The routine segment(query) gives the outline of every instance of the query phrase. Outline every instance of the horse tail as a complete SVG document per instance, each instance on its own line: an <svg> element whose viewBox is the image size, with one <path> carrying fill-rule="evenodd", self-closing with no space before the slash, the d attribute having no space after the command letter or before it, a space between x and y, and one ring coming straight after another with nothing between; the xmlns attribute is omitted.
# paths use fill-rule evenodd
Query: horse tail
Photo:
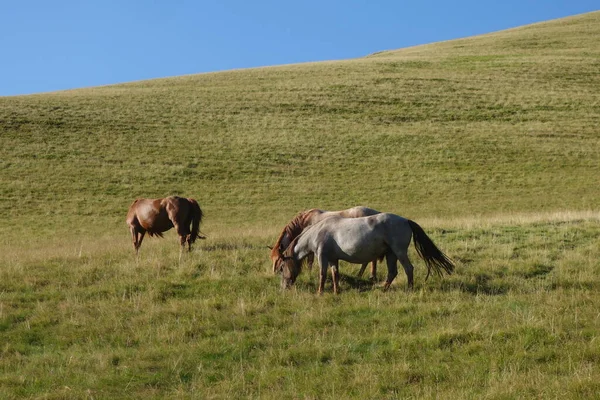
<svg viewBox="0 0 600 400"><path fill-rule="evenodd" d="M454 269L454 264L450 258L440 250L417 223L411 220L407 220L413 233L414 244L417 252L427 265L428 271L426 279L427 281L432 269L438 276L442 276L442 271L445 271L448 275L452 273Z"/></svg>
<svg viewBox="0 0 600 400"><path fill-rule="evenodd" d="M194 243L197 238L204 239L206 238L200 235L200 225L202 221L204 214L199 205L197 201L193 199L188 199L190 203L191 207L192 227L190 239L191 243Z"/></svg>

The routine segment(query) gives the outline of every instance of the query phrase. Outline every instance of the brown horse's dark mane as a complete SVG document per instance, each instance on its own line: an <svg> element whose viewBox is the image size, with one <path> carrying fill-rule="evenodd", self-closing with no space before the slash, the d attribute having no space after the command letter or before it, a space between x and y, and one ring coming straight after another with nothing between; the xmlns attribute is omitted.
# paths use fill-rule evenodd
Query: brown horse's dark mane
<svg viewBox="0 0 600 400"><path fill-rule="evenodd" d="M289 246L281 253L284 262L291 262L293 266L297 270L296 274L298 274L302 271L303 261L298 259L294 256L294 248L299 240L301 235L298 235L291 241ZM283 268L283 264L281 267Z"/></svg>
<svg viewBox="0 0 600 400"><path fill-rule="evenodd" d="M300 235L298 235L292 240L287 248L281 252L281 255L286 258L293 258L294 256L293 251L294 253L294 248L298 242L300 237Z"/></svg>
<svg viewBox="0 0 600 400"><path fill-rule="evenodd" d="M317 209L311 209L309 210L300 212L284 227L275 244L272 250L272 256L277 258L278 254L286 249L281 248L284 237L288 235L290 242L300 235L300 234L306 227L310 225L310 218Z"/></svg>

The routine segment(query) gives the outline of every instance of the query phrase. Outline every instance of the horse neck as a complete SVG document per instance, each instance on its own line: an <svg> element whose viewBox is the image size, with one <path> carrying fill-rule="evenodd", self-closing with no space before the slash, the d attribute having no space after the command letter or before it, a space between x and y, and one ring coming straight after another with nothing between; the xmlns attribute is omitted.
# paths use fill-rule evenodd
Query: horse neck
<svg viewBox="0 0 600 400"><path fill-rule="evenodd" d="M312 235L310 230L307 231L305 230L302 235L298 236L290 245L293 250L294 256L296 259L301 260L311 253L315 251L312 245L313 241Z"/></svg>
<svg viewBox="0 0 600 400"><path fill-rule="evenodd" d="M306 211L299 214L295 217L285 226L277 240L274 248L283 250L289 247L289 246L303 231L306 227L311 225L312 223L311 219L316 211L322 212L320 210L312 209L313 210Z"/></svg>

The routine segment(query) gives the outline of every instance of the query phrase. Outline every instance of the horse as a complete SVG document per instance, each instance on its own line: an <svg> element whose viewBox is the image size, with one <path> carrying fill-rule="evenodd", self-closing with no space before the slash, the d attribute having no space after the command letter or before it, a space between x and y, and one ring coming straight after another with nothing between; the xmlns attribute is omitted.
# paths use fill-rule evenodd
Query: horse
<svg viewBox="0 0 600 400"><path fill-rule="evenodd" d="M304 229L321 221L326 218L333 217L353 218L362 217L379 214L379 211L367 207L359 206L339 211L326 211L314 208L299 213L284 227L275 244L273 247L268 246L271 250L270 256L272 263L274 273L277 273L278 267L281 261L280 255L298 235L302 233ZM377 259L371 260L371 279L376 280L376 273ZM368 261L361 266L358 277L362 276L368 264ZM307 258L309 269L312 269L313 260L313 256L309 255Z"/></svg>
<svg viewBox="0 0 600 400"><path fill-rule="evenodd" d="M179 235L181 247L180 252L180 258L186 243L190 252L192 244L198 239L206 239L200 233L199 228L204 214L196 200L189 198L184 198L176 196L171 196L166 198L152 199L139 198L135 200L129 208L126 220L131 233L134 247L137 256L145 234L147 233L151 236L155 236L163 237L163 233L174 227Z"/></svg>
<svg viewBox="0 0 600 400"><path fill-rule="evenodd" d="M428 269L426 281L432 270L441 277L444 272L451 274L455 268L453 261L439 249L416 222L394 214L382 213L371 216L355 218L330 217L308 228L292 241L286 250L279 255L284 260L279 266L282 288L288 288L293 285L301 270L301 261L312 251L317 257L320 268L318 293L322 295L327 275L328 264L332 266L333 290L337 294L339 290L339 282L338 261L342 260L352 263L365 263L371 260L385 256L387 263L388 272L384 290L388 289L398 272L397 261L401 263L407 276L409 290L413 288L413 266L408 257L408 248L412 238L418 254L425 262Z"/></svg>

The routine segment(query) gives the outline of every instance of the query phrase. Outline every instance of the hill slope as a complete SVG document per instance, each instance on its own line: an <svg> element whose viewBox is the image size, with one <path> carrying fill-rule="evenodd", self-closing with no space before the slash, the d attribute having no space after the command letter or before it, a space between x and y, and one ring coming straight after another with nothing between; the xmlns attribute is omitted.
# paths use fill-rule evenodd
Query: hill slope
<svg viewBox="0 0 600 400"><path fill-rule="evenodd" d="M381 53L361 59L213 73L30 96L0 98L1 158L0 211L10 230L25 220L31 223L43 214L52 223L107 219L115 223L135 196L160 196L175 193L198 197L213 219L235 225L268 212L280 223L299 209L318 207L333 209L359 204L415 215L436 216L597 208L599 167L600 83L600 13L598 12L482 36Z"/></svg>

